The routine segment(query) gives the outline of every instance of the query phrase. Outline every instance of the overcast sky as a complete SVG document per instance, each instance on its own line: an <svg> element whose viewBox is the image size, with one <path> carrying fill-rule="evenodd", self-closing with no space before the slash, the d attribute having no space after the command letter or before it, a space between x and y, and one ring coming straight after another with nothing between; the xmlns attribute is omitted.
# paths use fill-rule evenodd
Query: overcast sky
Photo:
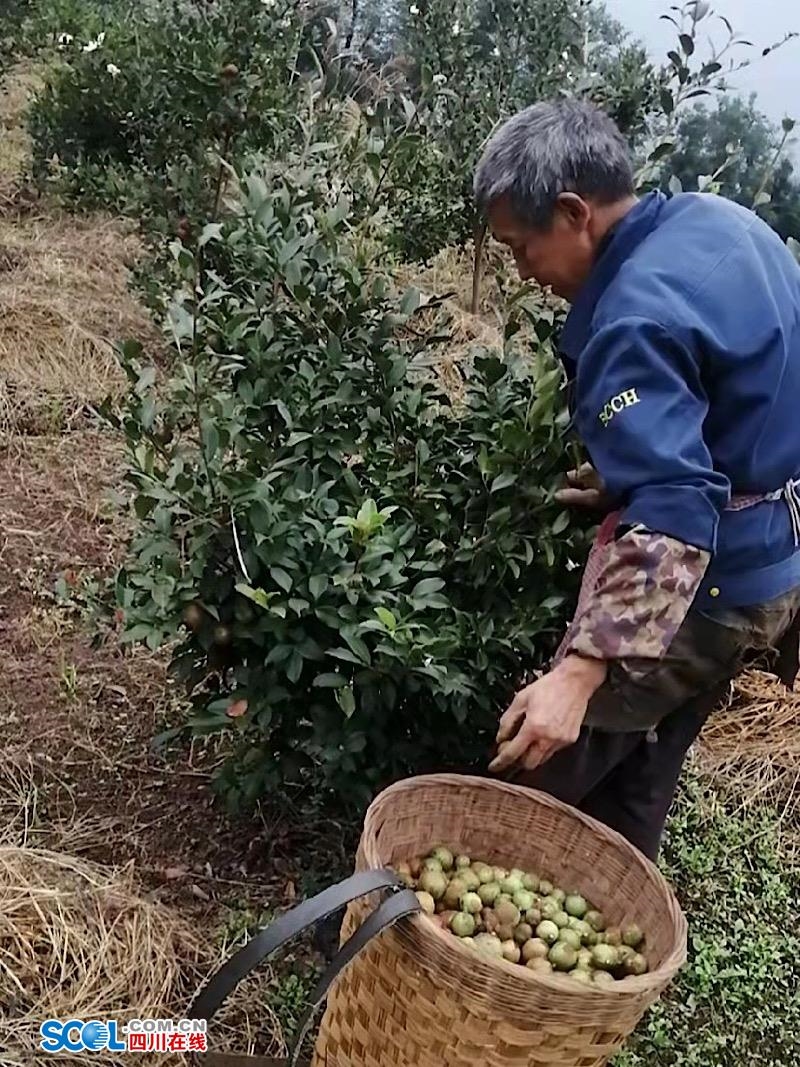
<svg viewBox="0 0 800 1067"><path fill-rule="evenodd" d="M760 108L773 119L778 121L788 114L800 120L800 39L789 42L777 52L763 59L756 59L761 49L781 38L788 31L800 31L800 0L712 0L713 9L730 20L735 31L759 46L759 50L750 49L755 64L736 76L734 86L746 95L753 91L757 92ZM672 25L659 19L677 0L605 0L609 12L646 44L652 55L660 61L674 44L676 32ZM708 21L707 26L714 29L715 40L722 41L727 32L721 23Z"/></svg>

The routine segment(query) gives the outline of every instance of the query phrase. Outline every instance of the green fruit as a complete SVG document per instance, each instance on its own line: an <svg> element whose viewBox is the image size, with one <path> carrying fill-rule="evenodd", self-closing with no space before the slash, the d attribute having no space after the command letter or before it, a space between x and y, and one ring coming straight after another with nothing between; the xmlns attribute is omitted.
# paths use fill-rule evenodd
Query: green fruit
<svg viewBox="0 0 800 1067"><path fill-rule="evenodd" d="M512 897L517 893L523 890L522 879L515 876L510 875L500 882L501 891Z"/></svg>
<svg viewBox="0 0 800 1067"><path fill-rule="evenodd" d="M493 867L493 874L494 880L499 883L503 881L508 875L508 871L504 868L500 867Z"/></svg>
<svg viewBox="0 0 800 1067"><path fill-rule="evenodd" d="M622 945L622 933L618 927L611 927L606 929L605 934L605 943L610 945L617 946Z"/></svg>
<svg viewBox="0 0 800 1067"><path fill-rule="evenodd" d="M539 887L539 880L534 874L525 874L522 880L524 889L536 893Z"/></svg>
<svg viewBox="0 0 800 1067"><path fill-rule="evenodd" d="M514 939L516 943L522 945L524 944L533 937L533 927L526 922L522 922L514 929Z"/></svg>
<svg viewBox="0 0 800 1067"><path fill-rule="evenodd" d="M501 925L505 926L516 927L520 921L520 911L512 901L500 900L495 905L495 913Z"/></svg>
<svg viewBox="0 0 800 1067"><path fill-rule="evenodd" d="M454 878L447 886L443 898L446 906L454 910L459 908L462 896L467 892L466 885L458 878Z"/></svg>
<svg viewBox="0 0 800 1067"><path fill-rule="evenodd" d="M622 936L622 940L625 945L631 948L636 949L640 946L644 939L644 934L640 927L636 924L630 924L623 929Z"/></svg>
<svg viewBox="0 0 800 1067"><path fill-rule="evenodd" d="M471 866L471 860L469 856L464 854L458 855L455 860L455 866L457 870L464 869Z"/></svg>
<svg viewBox="0 0 800 1067"><path fill-rule="evenodd" d="M599 985L610 986L615 984L615 979L611 974L603 970L595 970L592 974L592 980L594 984Z"/></svg>
<svg viewBox="0 0 800 1067"><path fill-rule="evenodd" d="M475 937L475 948L484 955L496 958L502 958L503 954L502 944L499 938L492 934L481 934Z"/></svg>
<svg viewBox="0 0 800 1067"><path fill-rule="evenodd" d="M619 960L616 949L612 946L603 944L595 946L592 950L592 963L598 969L607 971L611 971L618 966Z"/></svg>
<svg viewBox="0 0 800 1067"><path fill-rule="evenodd" d="M546 897L552 893L554 888L551 882L545 880L541 880L539 886L539 892L541 896Z"/></svg>
<svg viewBox="0 0 800 1067"><path fill-rule="evenodd" d="M495 903L500 893L500 889L498 883L494 882L490 882L486 884L481 884L478 888L477 892L482 901L485 905L491 905Z"/></svg>
<svg viewBox="0 0 800 1067"><path fill-rule="evenodd" d="M534 894L529 891L523 889L516 892L513 896L513 903L518 907L521 912L526 912L533 908L535 900Z"/></svg>
<svg viewBox="0 0 800 1067"><path fill-rule="evenodd" d="M454 864L454 857L452 851L440 845L431 853L431 857L439 860L442 870L447 871L451 870Z"/></svg>
<svg viewBox="0 0 800 1067"><path fill-rule="evenodd" d="M465 886L467 891L473 892L477 891L481 884L479 877L471 868L466 868L458 871L458 878Z"/></svg>
<svg viewBox="0 0 800 1067"><path fill-rule="evenodd" d="M550 945L545 941L540 938L533 938L525 943L522 947L522 957L525 962L537 958L546 958L550 949Z"/></svg>
<svg viewBox="0 0 800 1067"><path fill-rule="evenodd" d="M624 965L625 961L636 954L634 949L626 945L622 945L617 948L617 954L620 965Z"/></svg>
<svg viewBox="0 0 800 1067"><path fill-rule="evenodd" d="M520 946L513 940L509 939L502 942L502 950L503 958L509 962L515 964L519 964L521 957L521 953Z"/></svg>
<svg viewBox="0 0 800 1067"><path fill-rule="evenodd" d="M602 913L595 910L590 910L584 917L586 922L598 933L604 931L606 927L606 922Z"/></svg>
<svg viewBox="0 0 800 1067"><path fill-rule="evenodd" d="M550 895L553 899L557 900L559 904L563 906L566 898L566 894L563 889L556 888L551 891Z"/></svg>
<svg viewBox="0 0 800 1067"><path fill-rule="evenodd" d="M588 943L588 940L594 936L594 932L590 926L584 920L572 918L568 925L578 933L583 943Z"/></svg>
<svg viewBox="0 0 800 1067"><path fill-rule="evenodd" d="M451 917L449 925L451 930L458 938L471 937L475 931L475 920L473 915L462 912L457 912Z"/></svg>
<svg viewBox="0 0 800 1067"><path fill-rule="evenodd" d="M422 863L423 870L431 870L441 872L443 870L441 862L437 857L429 856Z"/></svg>
<svg viewBox="0 0 800 1067"><path fill-rule="evenodd" d="M559 937L559 927L553 922L549 920L544 920L536 927L536 933L537 937L551 945L555 944Z"/></svg>
<svg viewBox="0 0 800 1067"><path fill-rule="evenodd" d="M551 964L548 959L535 958L530 960L526 964L527 968L537 973L547 974L551 974L553 969Z"/></svg>
<svg viewBox="0 0 800 1067"><path fill-rule="evenodd" d="M549 961L557 971L566 972L572 970L575 966L577 962L577 951L569 945L560 941L555 944L551 947L548 957Z"/></svg>
<svg viewBox="0 0 800 1067"><path fill-rule="evenodd" d="M581 939L577 932L566 928L561 928L559 935L559 941L568 945L577 951L581 950Z"/></svg>
<svg viewBox="0 0 800 1067"><path fill-rule="evenodd" d="M577 968L570 972L569 978L588 985L592 984L592 974L589 970L581 968Z"/></svg>
<svg viewBox="0 0 800 1067"><path fill-rule="evenodd" d="M647 959L643 954L635 953L626 959L623 965L624 973L629 976L640 976L646 974L649 968Z"/></svg>
<svg viewBox="0 0 800 1067"><path fill-rule="evenodd" d="M528 910L525 914L525 921L535 928L544 917L541 911L537 906Z"/></svg>
<svg viewBox="0 0 800 1067"><path fill-rule="evenodd" d="M591 968L592 964L592 952L587 948L581 948L578 952L578 960L577 967Z"/></svg>
<svg viewBox="0 0 800 1067"><path fill-rule="evenodd" d="M577 894L573 894L566 897L564 904L564 909L568 915L576 918L581 919L585 916L588 910L588 906L586 900L581 896Z"/></svg>
<svg viewBox="0 0 800 1067"><path fill-rule="evenodd" d="M422 873L419 880L419 885L420 889L430 894L436 902L443 898L447 888L447 880L442 871L431 868L425 868Z"/></svg>
<svg viewBox="0 0 800 1067"><path fill-rule="evenodd" d="M416 895L423 912L428 915L434 915L435 909L435 902L432 896L427 891L417 891Z"/></svg>
<svg viewBox="0 0 800 1067"><path fill-rule="evenodd" d="M462 897L460 903L462 911L472 915L476 915L481 912L483 906L483 902L478 894L473 892L467 892Z"/></svg>
<svg viewBox="0 0 800 1067"><path fill-rule="evenodd" d="M547 897L542 901L539 909L544 920L545 919L552 919L554 915L558 914L560 910L559 904L550 897Z"/></svg>
<svg viewBox="0 0 800 1067"><path fill-rule="evenodd" d="M568 925L569 917L565 911L557 911L552 917L552 921L560 928L566 928Z"/></svg>
<svg viewBox="0 0 800 1067"><path fill-rule="evenodd" d="M491 884L494 880L494 873L492 868L484 864L475 864L472 869L478 877L481 884Z"/></svg>

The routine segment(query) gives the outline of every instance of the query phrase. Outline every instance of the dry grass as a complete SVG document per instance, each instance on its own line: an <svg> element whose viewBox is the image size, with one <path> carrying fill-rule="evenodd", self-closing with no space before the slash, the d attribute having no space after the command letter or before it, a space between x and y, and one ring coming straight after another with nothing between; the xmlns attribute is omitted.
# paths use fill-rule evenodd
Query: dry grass
<svg viewBox="0 0 800 1067"><path fill-rule="evenodd" d="M775 677L752 670L738 680L730 704L710 718L698 747L698 759L701 770L721 783L747 807L766 803L782 812L787 823L800 824L796 802L800 791L800 693L790 693Z"/></svg>
<svg viewBox="0 0 800 1067"><path fill-rule="evenodd" d="M130 336L156 343L157 337L146 311L135 302L128 289L128 265L140 252L132 225L101 215L82 218L61 214L39 201L36 213L20 210L21 180L30 146L24 120L28 100L41 81L34 67L24 64L10 70L0 88L0 283L0 435L57 432L70 427L92 406L122 390L125 382L113 352L113 342Z"/></svg>
<svg viewBox="0 0 800 1067"><path fill-rule="evenodd" d="M4 817L0 840L0 1000L4 1006L0 1022L0 1046L3 1064L28 1064L38 1047L40 1022L48 1018L106 1019L175 1014L185 999L188 981L202 974L203 951L195 928L164 905L145 899L136 883L132 867L122 870L109 869L69 854L66 848L77 843L76 828L67 821L44 826L39 819L40 789L33 763L6 758L0 780L0 816ZM97 1053L74 1057L74 1062L97 1062ZM105 827L97 825L95 833L105 833Z"/></svg>
<svg viewBox="0 0 800 1067"><path fill-rule="evenodd" d="M396 281L401 287L414 286L423 294L423 302L435 297L444 298L442 305L427 309L423 306L413 320L413 329L418 334L439 336L445 331L450 338L446 348L439 345L430 364L448 395L457 401L464 393L464 375L468 373L473 349L483 347L497 350L502 348L502 323L498 308L502 307L502 300L495 278L495 269L502 265L493 261L486 273L482 293L481 314L476 316L470 313L472 278L472 248L463 249L445 248L425 267L405 266L396 271ZM491 255L500 255L495 248Z"/></svg>
<svg viewBox="0 0 800 1067"><path fill-rule="evenodd" d="M0 1066L27 1067L38 1050L40 1023L47 1018L116 1019L120 1024L132 1017L183 1017L194 993L206 975L214 972L239 945L223 939L217 941L207 936L208 925L147 896L139 885L133 864L119 870L73 855L110 832L103 820L74 822L68 811L45 821L40 812L47 805L48 784L29 757L6 758L0 773L0 1033ZM264 970L245 981L214 1022L212 1040L216 1051L248 1051L256 1047L276 1056L286 1052L278 1021L263 1001L272 973ZM121 1061L108 1052L72 1055L58 1062L91 1063L108 1067ZM142 1062L185 1062L180 1055L142 1058Z"/></svg>
<svg viewBox="0 0 800 1067"><path fill-rule="evenodd" d="M136 303L128 289L128 263L138 254L138 242L126 223L102 216L85 217L0 218L0 354L0 434L48 432L69 428L91 406L124 389L124 378L113 351L113 342L126 336L155 341L154 329L145 310Z"/></svg>

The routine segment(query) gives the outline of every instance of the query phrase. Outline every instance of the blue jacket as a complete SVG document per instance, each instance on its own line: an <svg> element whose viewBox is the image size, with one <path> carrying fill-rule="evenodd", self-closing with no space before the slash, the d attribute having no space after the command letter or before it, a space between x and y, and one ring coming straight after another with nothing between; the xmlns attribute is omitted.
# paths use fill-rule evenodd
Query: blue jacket
<svg viewBox="0 0 800 1067"><path fill-rule="evenodd" d="M786 501L778 498L741 510L727 510L733 495L775 493L800 474L800 267L775 233L753 213L714 195L685 194L669 198L655 192L642 199L617 227L572 307L561 338L562 357L574 384L574 421L597 470L623 508L622 525L640 525L712 552L712 561L695 603L700 609L747 606L771 600L800 584L800 558Z"/></svg>

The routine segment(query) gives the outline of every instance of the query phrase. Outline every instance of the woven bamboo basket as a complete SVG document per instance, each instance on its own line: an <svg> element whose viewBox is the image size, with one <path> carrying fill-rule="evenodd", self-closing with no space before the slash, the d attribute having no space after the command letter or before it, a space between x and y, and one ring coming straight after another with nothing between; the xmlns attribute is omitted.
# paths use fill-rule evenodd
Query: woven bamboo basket
<svg viewBox="0 0 800 1067"><path fill-rule="evenodd" d="M583 893L616 926L636 921L646 932L650 973L606 987L583 986L566 977L542 975L514 964L482 958L424 915L405 921L373 942L337 982L330 995L316 1047L313 1067L576 1067L598 1067L617 1051L649 1005L659 997L686 959L686 923L675 898L656 867L612 830L545 795L520 787L477 778L439 775L414 778L389 788L377 798L368 811L357 859L357 869L384 867L427 852L440 843L501 865L534 870L565 888ZM363 901L348 910L342 936L347 936L362 920L371 905Z"/></svg>

